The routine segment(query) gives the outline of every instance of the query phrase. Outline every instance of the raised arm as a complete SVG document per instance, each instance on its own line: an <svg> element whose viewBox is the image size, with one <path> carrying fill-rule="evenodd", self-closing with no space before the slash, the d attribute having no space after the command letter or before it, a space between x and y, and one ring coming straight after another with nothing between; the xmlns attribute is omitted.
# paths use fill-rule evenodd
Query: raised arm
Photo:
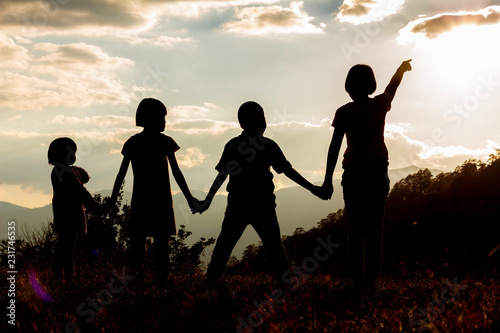
<svg viewBox="0 0 500 333"><path fill-rule="evenodd" d="M344 135L344 131L339 128L335 128L329 148L328 152L326 169L324 182L322 186L324 196L330 199L333 193L333 175L334 171L337 161Z"/></svg>
<svg viewBox="0 0 500 333"><path fill-rule="evenodd" d="M113 187L113 191L111 197L111 203L113 206L116 202L119 194L120 189L122 185L128 169L130 163L130 159L126 157L123 158L123 159Z"/></svg>
<svg viewBox="0 0 500 333"><path fill-rule="evenodd" d="M405 61L400 65L395 74L394 74L385 90L385 93L388 93L391 97L391 102L394 97L397 89L402 80L403 76L403 74L407 71L411 71L412 68L410 63L412 59L408 59L410 60Z"/></svg>

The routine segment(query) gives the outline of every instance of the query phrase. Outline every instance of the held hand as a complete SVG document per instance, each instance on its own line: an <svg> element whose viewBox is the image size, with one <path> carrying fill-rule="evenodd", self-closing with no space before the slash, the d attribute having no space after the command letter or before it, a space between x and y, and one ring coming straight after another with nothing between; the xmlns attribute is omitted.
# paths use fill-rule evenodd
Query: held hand
<svg viewBox="0 0 500 333"><path fill-rule="evenodd" d="M201 214L209 208L211 201L211 200L206 199L202 201L199 200L195 198L193 198L193 203L190 207L193 214L199 213Z"/></svg>
<svg viewBox="0 0 500 333"><path fill-rule="evenodd" d="M330 194L321 187L317 186L315 186L311 191L313 194L323 200L327 200L331 198L331 194Z"/></svg>
<svg viewBox="0 0 500 333"><path fill-rule="evenodd" d="M322 186L321 188L323 192L324 197L328 198L327 199L331 199L332 195L333 195L334 191L333 185L330 183L325 182ZM326 199L322 199L325 200L327 200Z"/></svg>
<svg viewBox="0 0 500 333"><path fill-rule="evenodd" d="M403 71L404 72L413 70L412 69L412 67L410 63L412 60L413 59L408 59L410 60L403 61L399 68L399 69Z"/></svg>
<svg viewBox="0 0 500 333"><path fill-rule="evenodd" d="M326 197L322 188L318 186L314 186L314 187L311 191L312 194L318 197L323 200L327 200L328 198Z"/></svg>

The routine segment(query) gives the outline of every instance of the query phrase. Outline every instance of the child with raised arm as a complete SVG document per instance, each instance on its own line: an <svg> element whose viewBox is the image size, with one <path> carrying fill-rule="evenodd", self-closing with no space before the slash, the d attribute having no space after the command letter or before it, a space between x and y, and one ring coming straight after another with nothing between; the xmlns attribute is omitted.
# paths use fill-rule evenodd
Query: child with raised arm
<svg viewBox="0 0 500 333"><path fill-rule="evenodd" d="M58 138L51 142L48 151L48 163L53 166L51 174L51 179L53 190L52 206L54 219L54 227L57 237L54 260L54 268L56 277L71 281L75 279L75 273L74 254L78 243L78 239L87 233L87 224L85 212L85 208L93 210L100 210L104 209L104 205L99 204L86 189L83 184L87 183L90 178L85 170L74 165L76 158L77 144L71 139L66 137Z"/></svg>
<svg viewBox="0 0 500 333"><path fill-rule="evenodd" d="M286 159L282 151L274 141L263 136L266 126L265 112L257 102L246 102L238 109L238 120L243 131L239 136L232 139L226 144L221 158L216 167L218 173L206 198L203 203L204 207L201 212L207 209L216 193L229 175L227 207L220 234L217 240L210 264L207 273L207 285L214 286L223 274L231 252L247 226L251 225L258 234L271 257L278 284L283 285L283 274L288 271L288 261L281 240L280 230L275 210L275 200L273 178L270 166L278 173L283 173L292 180L315 194L320 192L321 188L313 185L301 176Z"/></svg>
<svg viewBox="0 0 500 333"><path fill-rule="evenodd" d="M390 110L392 101L405 72L411 70L410 60L402 62L383 93L374 97L369 97L376 89L376 80L372 69L366 65L356 65L351 68L346 79L345 88L353 101L344 105L337 110L332 124L334 131L328 154L325 178L323 186L324 195L331 197L333 193L332 177L344 135L347 139L347 145L342 164L344 170L342 178L343 192L348 223L348 251L354 290L360 296L362 291L369 291L373 289L377 281L380 269L382 254L382 231L386 200L389 191L388 164L388 153L384 140L384 130L386 114Z"/></svg>
<svg viewBox="0 0 500 333"><path fill-rule="evenodd" d="M115 204L130 163L134 174L130 227L131 231L130 244L131 248L130 267L141 282L144 278L144 274L142 262L145 254L145 242L147 237L154 237L156 271L157 279L165 282L170 272L170 261L169 257L170 237L176 234L176 230L169 176L168 165L169 163L175 179L191 208L195 199L193 198L175 157L175 152L180 148L172 138L162 133L165 129L167 110L163 103L153 98L146 98L141 101L136 111L136 125L145 128L142 132L130 137L125 143L122 150L123 159L113 189L111 202Z"/></svg>

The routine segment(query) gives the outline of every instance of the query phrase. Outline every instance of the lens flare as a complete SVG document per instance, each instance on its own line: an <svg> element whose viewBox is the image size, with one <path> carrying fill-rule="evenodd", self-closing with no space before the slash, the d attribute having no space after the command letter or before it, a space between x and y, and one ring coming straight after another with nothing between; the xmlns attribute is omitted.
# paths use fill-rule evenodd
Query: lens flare
<svg viewBox="0 0 500 333"><path fill-rule="evenodd" d="M49 303L53 301L52 297L46 290L43 286L38 279L38 277L35 270L34 269L30 269L28 273L29 281L29 283L32 289L38 298L45 302Z"/></svg>

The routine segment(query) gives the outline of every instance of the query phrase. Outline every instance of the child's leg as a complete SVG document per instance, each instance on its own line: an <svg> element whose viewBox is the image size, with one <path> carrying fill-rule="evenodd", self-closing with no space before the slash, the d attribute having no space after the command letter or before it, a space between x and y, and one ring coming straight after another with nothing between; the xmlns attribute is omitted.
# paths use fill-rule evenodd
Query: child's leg
<svg viewBox="0 0 500 333"><path fill-rule="evenodd" d="M248 223L242 221L243 217L241 216L235 216L237 213L226 211L224 220L222 224L221 232L217 240L209 266L207 270L207 283L215 283L223 274L230 256L234 247L240 238Z"/></svg>
<svg viewBox="0 0 500 333"><path fill-rule="evenodd" d="M133 274L137 276L137 281L144 281L144 273L143 262L145 254L145 245L146 237L143 233L135 232L130 238L130 244L131 252L129 260L129 267L132 271Z"/></svg>
<svg viewBox="0 0 500 333"><path fill-rule="evenodd" d="M345 210L347 218L347 246L349 263L352 281L355 289L361 289L364 284L364 264L365 260L364 253L364 230L367 206L366 196L367 186L359 178L357 174L347 174L344 171L342 182L345 206Z"/></svg>
<svg viewBox="0 0 500 333"><path fill-rule="evenodd" d="M363 230L364 218L363 210L367 208L363 207L352 200L345 200L345 207L347 218L348 235L347 240L347 249L352 281L355 289L361 289L364 283L364 263L365 259L364 254L364 233Z"/></svg>
<svg viewBox="0 0 500 333"><path fill-rule="evenodd" d="M288 271L289 269L288 261L281 240L281 235L278 221L274 208L272 211L260 213L257 217L255 221L251 223L254 228L261 239L271 258L273 265L273 269L275 273L278 284L284 284L283 277L284 273Z"/></svg>
<svg viewBox="0 0 500 333"><path fill-rule="evenodd" d="M383 251L383 222L384 218L386 201L389 189L389 182L386 175L382 175L374 179L374 186L371 195L369 214L370 214L366 228L366 237L365 258L366 256L365 271L366 281L368 287L374 287L378 279L380 271Z"/></svg>
<svg viewBox="0 0 500 333"><path fill-rule="evenodd" d="M161 281L165 281L168 277L170 272L170 260L169 256L170 250L170 234L162 234L154 236L154 241L155 259L157 280Z"/></svg>
<svg viewBox="0 0 500 333"><path fill-rule="evenodd" d="M74 257L75 249L78 234L73 232L69 233L59 233L58 236L54 263L56 275L61 278L69 279L70 280L74 280L75 276L75 272Z"/></svg>

